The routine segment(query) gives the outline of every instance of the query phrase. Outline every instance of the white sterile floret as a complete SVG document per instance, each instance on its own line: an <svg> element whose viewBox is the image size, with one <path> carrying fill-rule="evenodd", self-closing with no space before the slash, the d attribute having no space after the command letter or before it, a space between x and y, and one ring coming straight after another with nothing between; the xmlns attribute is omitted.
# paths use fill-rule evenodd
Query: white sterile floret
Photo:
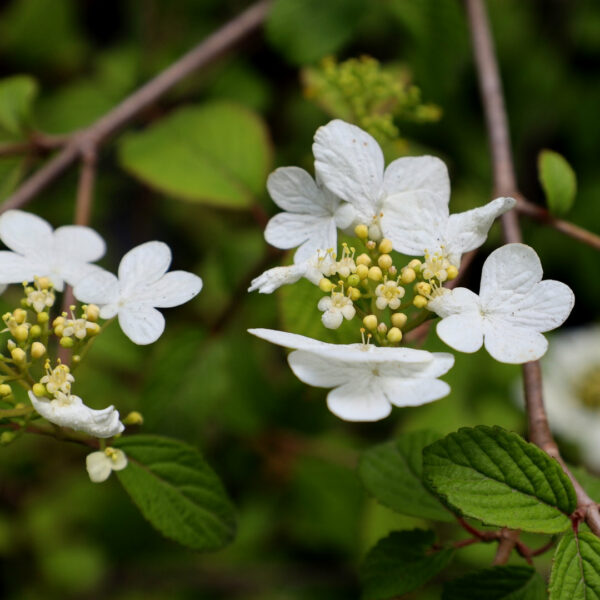
<svg viewBox="0 0 600 600"><path fill-rule="evenodd" d="M29 397L36 411L43 417L54 424L87 433L92 436L100 438L107 438L115 436L124 430L124 425L120 422L118 411L112 406L99 410L95 410L85 405L80 397L58 391L53 400L45 397L38 397L30 390Z"/></svg>
<svg viewBox="0 0 600 600"><path fill-rule="evenodd" d="M501 362L518 364L536 360L546 352L548 344L542 333L558 327L566 320L574 305L574 295L570 288L563 283L551 280L542 281L543 272L539 258L533 249L523 244L508 244L492 252L483 265L479 296L465 288L456 288L435 294L426 306L443 318L437 325L437 333L444 342L459 351L470 353L479 349L483 344L492 357Z"/></svg>
<svg viewBox="0 0 600 600"><path fill-rule="evenodd" d="M324 311L321 319L324 326L330 329L337 329L342 323L344 318L350 320L355 316L356 312L351 299L340 292L332 292L331 296L322 297L318 304L318 310Z"/></svg>
<svg viewBox="0 0 600 600"><path fill-rule="evenodd" d="M278 248L289 249L297 247L294 258L294 263L299 264L313 257L316 252L337 247L337 227L346 228L350 223L340 208L341 201L316 181L305 171L298 167L282 167L271 173L267 181L267 188L274 202L286 212L280 213L271 218L265 230L265 238L268 243Z"/></svg>
<svg viewBox="0 0 600 600"><path fill-rule="evenodd" d="M41 217L18 210L9 210L0 216L0 239L11 251L0 251L0 283L21 283L25 281L33 281L35 276L49 278L56 290L62 291L65 282L74 286L84 277L100 268L89 263L99 260L105 254L105 243L98 233L87 227L73 225L60 227L55 230Z"/></svg>
<svg viewBox="0 0 600 600"><path fill-rule="evenodd" d="M387 281L378 285L375 290L376 297L376 305L379 310L384 310L388 305L391 310L396 310L400 307L401 299L405 294L404 288L398 285L397 281Z"/></svg>
<svg viewBox="0 0 600 600"><path fill-rule="evenodd" d="M317 130L313 150L316 159L315 169L326 186L334 193L351 204L355 212L355 223L365 223L380 227L383 235L391 241L396 251L413 256L423 256L427 248L432 255L439 251L457 268L463 253L478 247L484 242L494 219L515 206L515 200L511 198L499 198L480 208L449 216L450 183L446 166L439 158L428 156L399 158L384 168L384 158L381 149L374 138L360 128L340 120L334 120Z"/></svg>
<svg viewBox="0 0 600 600"><path fill-rule="evenodd" d="M167 273L172 258L170 248L162 242L152 241L136 247L125 254L120 263L117 277L111 273L101 270L85 278L74 289L74 294L78 300L100 306L100 317L107 319L117 315L122 330L134 343L143 345L152 343L158 339L164 330L165 323L163 315L155 308L165 308L177 306L190 300L199 293L202 287L202 280L194 274L183 271L172 271Z"/></svg>
<svg viewBox="0 0 600 600"><path fill-rule="evenodd" d="M127 457L122 450L108 447L103 451L93 452L86 457L86 468L92 482L103 482L109 477L112 471L119 471L125 469L128 463Z"/></svg>
<svg viewBox="0 0 600 600"><path fill-rule="evenodd" d="M449 353L434 353L406 348L376 347L369 344L338 345L321 342L304 336L268 329L249 329L250 333L273 343L294 349L287 359L295 375L307 385L332 389L327 396L328 408L337 416L348 421L375 421L387 417L391 411L392 405L402 407L420 405L445 397L450 391L448 384L436 378L450 371L455 358Z"/></svg>

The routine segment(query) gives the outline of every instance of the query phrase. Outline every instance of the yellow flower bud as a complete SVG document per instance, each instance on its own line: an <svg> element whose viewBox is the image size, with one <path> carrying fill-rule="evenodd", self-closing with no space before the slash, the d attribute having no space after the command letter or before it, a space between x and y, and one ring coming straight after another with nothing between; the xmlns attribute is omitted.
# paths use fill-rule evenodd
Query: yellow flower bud
<svg viewBox="0 0 600 600"><path fill-rule="evenodd" d="M457 268L455 266L451 265L446 269L446 271L448 280L452 280L456 278L457 277L459 272Z"/></svg>
<svg viewBox="0 0 600 600"><path fill-rule="evenodd" d="M381 253L388 254L393 250L393 248L391 240L385 238L380 242L379 246L379 250Z"/></svg>
<svg viewBox="0 0 600 600"><path fill-rule="evenodd" d="M391 265L388 270L388 274L393 277L395 277L397 273L397 268L393 265Z"/></svg>
<svg viewBox="0 0 600 600"><path fill-rule="evenodd" d="M6 384L0 384L0 396L7 396L12 393L12 389L10 385Z"/></svg>
<svg viewBox="0 0 600 600"><path fill-rule="evenodd" d="M426 282L418 282L414 287L416 293L423 296L427 296L431 294L432 289L430 284Z"/></svg>
<svg viewBox="0 0 600 600"><path fill-rule="evenodd" d="M369 240L366 244L367 248L370 250L372 250L376 248L376 242L372 240Z"/></svg>
<svg viewBox="0 0 600 600"><path fill-rule="evenodd" d="M74 345L74 341L72 338L68 337L61 337L60 341L59 339L59 344L64 348L72 348Z"/></svg>
<svg viewBox="0 0 600 600"><path fill-rule="evenodd" d="M401 270L401 282L404 284L409 284L413 282L416 278L416 274L415 270L409 267L406 267Z"/></svg>
<svg viewBox="0 0 600 600"><path fill-rule="evenodd" d="M62 336L63 330L64 330L64 326L63 325L59 325L54 328L54 334L59 337Z"/></svg>
<svg viewBox="0 0 600 600"><path fill-rule="evenodd" d="M421 263L422 262L417 259L413 259L408 263L407 267L412 269L416 272L419 272L421 267Z"/></svg>
<svg viewBox="0 0 600 600"><path fill-rule="evenodd" d="M326 278L322 278L319 282L319 287L323 292L328 293L332 291L332 290L335 286L330 280Z"/></svg>
<svg viewBox="0 0 600 600"><path fill-rule="evenodd" d="M418 308L424 308L426 307L428 302L427 298L421 295L418 295L414 297L413 302L414 306Z"/></svg>
<svg viewBox="0 0 600 600"><path fill-rule="evenodd" d="M39 314L38 312L37 319L38 323L43 324L47 323L49 320L49 316L47 312L40 312Z"/></svg>
<svg viewBox="0 0 600 600"><path fill-rule="evenodd" d="M387 336L387 338L390 342L395 343L399 343L402 339L402 333L399 328L395 327L393 327L388 331Z"/></svg>
<svg viewBox="0 0 600 600"><path fill-rule="evenodd" d="M406 324L407 320L407 315L403 313L399 312L391 315L391 321L393 326L400 329Z"/></svg>
<svg viewBox="0 0 600 600"><path fill-rule="evenodd" d="M127 426L138 425L142 425L144 420L142 414L136 411L132 411L122 420L123 424Z"/></svg>
<svg viewBox="0 0 600 600"><path fill-rule="evenodd" d="M88 335L93 336L94 336L100 333L101 329L101 327L96 323L91 323L87 325L87 331Z"/></svg>
<svg viewBox="0 0 600 600"><path fill-rule="evenodd" d="M383 274L380 268L376 266L374 266L369 269L368 274L369 279L373 280L374 281L378 281L382 280Z"/></svg>
<svg viewBox="0 0 600 600"><path fill-rule="evenodd" d="M377 331L382 334L386 334L386 333L388 329L386 323L380 322L377 327Z"/></svg>
<svg viewBox="0 0 600 600"><path fill-rule="evenodd" d="M88 321L95 322L98 320L100 310L98 306L94 304L88 304L85 310L86 318Z"/></svg>
<svg viewBox="0 0 600 600"><path fill-rule="evenodd" d="M73 364L79 364L81 361L81 356L77 354L71 357L71 360Z"/></svg>
<svg viewBox="0 0 600 600"><path fill-rule="evenodd" d="M382 254L378 259L378 264L382 269L387 270L392 266L392 259L390 255L388 254Z"/></svg>
<svg viewBox="0 0 600 600"><path fill-rule="evenodd" d="M356 262L357 265L362 265L369 266L372 262L370 257L365 253L363 253L357 257Z"/></svg>
<svg viewBox="0 0 600 600"><path fill-rule="evenodd" d="M43 397L45 396L47 391L44 385L40 383L37 383L33 385L32 390L35 396L39 397Z"/></svg>
<svg viewBox="0 0 600 600"><path fill-rule="evenodd" d="M361 294L360 290L355 287L349 287L347 290L347 296L354 302L360 299L361 298Z"/></svg>
<svg viewBox="0 0 600 600"><path fill-rule="evenodd" d="M348 285L353 286L358 286L360 282L360 278L355 272L348 277L347 281Z"/></svg>
<svg viewBox="0 0 600 600"><path fill-rule="evenodd" d="M363 323L366 328L370 330L374 330L377 327L378 323L377 317L375 315L371 314L372 315L368 315L363 318Z"/></svg>
<svg viewBox="0 0 600 600"><path fill-rule="evenodd" d="M356 236L360 239L366 239L368 236L368 227L364 224L360 224L355 227L354 231Z"/></svg>
<svg viewBox="0 0 600 600"><path fill-rule="evenodd" d="M59 326L64 325L65 321L65 317L63 316L59 316L55 318L52 323L53 328L55 328Z"/></svg>
<svg viewBox="0 0 600 600"><path fill-rule="evenodd" d="M16 327L15 327L12 333L15 338L18 342L22 342L26 341L29 335L29 333L28 328L24 325L20 325Z"/></svg>
<svg viewBox="0 0 600 600"><path fill-rule="evenodd" d="M11 351L16 348L16 343L12 340L8 340L7 345L8 350Z"/></svg>
<svg viewBox="0 0 600 600"><path fill-rule="evenodd" d="M19 308L13 311L13 315L15 320L17 324L23 324L25 321L27 316L27 312L23 309Z"/></svg>
<svg viewBox="0 0 600 600"><path fill-rule="evenodd" d="M46 347L40 342L37 342L37 341L32 344L31 349L31 354L32 358L37 359L38 359L45 355L46 351Z"/></svg>
<svg viewBox="0 0 600 600"><path fill-rule="evenodd" d="M30 328L29 333L30 337L35 339L36 338L40 337L42 332L41 327L38 325L34 325Z"/></svg>
<svg viewBox="0 0 600 600"><path fill-rule="evenodd" d="M36 282L40 289L47 289L51 287L51 282L49 278L47 277L41 277L36 279Z"/></svg>
<svg viewBox="0 0 600 600"><path fill-rule="evenodd" d="M22 364L26 362L26 353L20 348L16 347L11 350L11 356L15 363L20 364Z"/></svg>
<svg viewBox="0 0 600 600"><path fill-rule="evenodd" d="M363 264L359 264L361 265L358 265L356 271L356 276L357 274L361 281L362 280L366 279L368 276L369 267Z"/></svg>

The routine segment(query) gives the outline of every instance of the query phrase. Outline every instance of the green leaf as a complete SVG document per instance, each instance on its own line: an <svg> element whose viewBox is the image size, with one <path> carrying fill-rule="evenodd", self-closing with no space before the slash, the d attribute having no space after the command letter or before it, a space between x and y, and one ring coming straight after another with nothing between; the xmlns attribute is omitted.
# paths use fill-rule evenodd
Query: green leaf
<svg viewBox="0 0 600 600"><path fill-rule="evenodd" d="M276 0L271 9L266 25L266 31L269 41L293 64L303 64L313 62L329 54L336 52L351 39L366 8L364 0Z"/></svg>
<svg viewBox="0 0 600 600"><path fill-rule="evenodd" d="M454 551L450 548L431 553L431 548L435 540L435 534L431 531L415 529L411 531L394 532L380 541L368 553L360 569L360 577L363 589L362 600L384 600L405 594L420 587L445 568L452 558Z"/></svg>
<svg viewBox="0 0 600 600"><path fill-rule="evenodd" d="M449 504L468 516L476 518L490 525L541 533L556 533L565 530L570 524L569 515L576 509L576 497L572 484L557 462L534 445L527 442L518 435L496 427L479 426L474 428L462 428L425 448L423 456L424 476L428 484Z"/></svg>
<svg viewBox="0 0 600 600"><path fill-rule="evenodd" d="M143 131L127 135L119 143L119 157L121 166L145 183L176 198L209 204L221 207L242 208L250 206L256 197L263 194L267 175L271 167L272 157L271 147L266 127L260 117L240 106L226 102L215 102L197 106L191 106L180 109Z"/></svg>
<svg viewBox="0 0 600 600"><path fill-rule="evenodd" d="M594 534L587 532L580 532L577 536L571 530L561 540L554 554L550 583L550 600L588 600L600 598L600 540Z"/></svg>
<svg viewBox="0 0 600 600"><path fill-rule="evenodd" d="M550 150L542 150L538 156L538 173L539 179L545 194L549 210L553 215L560 216L565 215L572 207L574 202L577 189L577 182L575 173L570 165L562 155Z"/></svg>
<svg viewBox="0 0 600 600"><path fill-rule="evenodd" d="M365 451L360 458L358 466L358 474L365 488L382 504L400 513L441 521L454 521L453 516L441 505L439 501L422 482L422 452L424 447L439 439L439 435L431 431L419 431L403 434L395 441L378 445Z"/></svg>
<svg viewBox="0 0 600 600"><path fill-rule="evenodd" d="M441 600L507 600L543 600L547 598L545 582L539 574L532 568L523 566L499 566L475 572L445 584Z"/></svg>
<svg viewBox="0 0 600 600"><path fill-rule="evenodd" d="M204 551L216 550L224 546L232 540L235 532L235 519L232 505L227 496L218 477L195 448L181 442L167 438L149 435L127 436L116 440L114 446L124 450L130 463L124 470L117 472L118 479L147 520L165 536L195 550Z"/></svg>
<svg viewBox="0 0 600 600"><path fill-rule="evenodd" d="M0 129L4 130L5 134L18 137L23 135L24 131L29 124L31 119L31 112L32 106L38 91L37 83L33 78L26 76L16 76L0 80Z"/></svg>

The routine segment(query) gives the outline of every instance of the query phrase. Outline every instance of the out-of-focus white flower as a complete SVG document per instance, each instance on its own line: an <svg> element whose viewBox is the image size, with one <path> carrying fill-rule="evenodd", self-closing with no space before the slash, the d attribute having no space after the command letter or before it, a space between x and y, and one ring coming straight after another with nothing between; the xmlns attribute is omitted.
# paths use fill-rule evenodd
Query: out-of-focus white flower
<svg viewBox="0 0 600 600"><path fill-rule="evenodd" d="M584 462L596 470L600 470L600 325L591 325L558 333L553 336L549 351L542 361L544 401L551 429L580 448Z"/></svg>
<svg viewBox="0 0 600 600"><path fill-rule="evenodd" d="M479 296L464 287L450 290L440 287L426 306L443 318L437 325L437 333L442 340L454 349L467 353L476 352L485 342L485 347L492 357L501 362L518 364L536 360L546 352L549 343L541 333L559 327L566 319L574 306L574 295L570 288L563 283L551 280L542 281L543 272L539 258L533 249L523 244L508 244L492 252L483 265Z"/></svg>
<svg viewBox="0 0 600 600"><path fill-rule="evenodd" d="M99 260L105 254L105 243L98 233L87 227L73 225L60 227L55 230L43 219L35 215L17 210L9 210L0 216L0 239L11 251L0 251L0 282L5 283L21 283L25 281L33 281L35 276L49 278L56 290L62 291L65 282L74 286L84 277L100 268L89 263Z"/></svg>
<svg viewBox="0 0 600 600"><path fill-rule="evenodd" d="M164 330L165 323L163 315L155 308L165 308L177 306L190 300L199 293L202 287L202 280L194 274L183 271L167 272L172 259L170 248L162 242L152 241L136 247L125 254L120 263L117 277L111 273L101 270L93 273L81 281L74 289L74 294L78 300L95 304L100 306L100 316L105 319L118 315L119 323L123 331L134 343L143 345L152 343L158 339Z"/></svg>
<svg viewBox="0 0 600 600"><path fill-rule="evenodd" d="M454 362L454 357L447 353L434 353L406 348L376 347L369 344L338 345L321 342L304 336L268 329L249 329L250 333L273 343L294 349L287 358L292 370L299 379L308 385L334 389L328 393L327 400L328 407L336 416L348 421L374 421L382 419L389 415L392 405L403 407L421 405L446 396L450 390L448 384L436 378L449 371Z"/></svg>
<svg viewBox="0 0 600 600"><path fill-rule="evenodd" d="M341 292L334 292L330 293L332 295L321 298L318 304L318 309L323 312L321 320L324 326L330 329L337 329L342 323L344 318L350 320L355 316L356 312L352 300Z"/></svg>
<svg viewBox="0 0 600 600"><path fill-rule="evenodd" d="M126 455L122 450L108 447L103 451L93 452L86 457L86 468L92 482L103 482L109 477L112 471L119 471L125 469L128 463Z"/></svg>
<svg viewBox="0 0 600 600"><path fill-rule="evenodd" d="M294 264L300 264L310 259L319 251L324 252L337 246L337 227L344 228L350 224L343 211L338 210L341 204L339 199L313 179L307 172L298 167L282 167L271 173L267 181L267 188L274 202L286 212L280 213L271 218L265 230L265 238L268 243L280 249L289 249L297 247L294 258Z"/></svg>

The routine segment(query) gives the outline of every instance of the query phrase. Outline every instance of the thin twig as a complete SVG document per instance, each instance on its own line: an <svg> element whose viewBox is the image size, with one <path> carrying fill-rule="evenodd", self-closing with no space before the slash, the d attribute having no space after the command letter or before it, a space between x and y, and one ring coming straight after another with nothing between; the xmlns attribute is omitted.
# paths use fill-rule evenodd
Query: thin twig
<svg viewBox="0 0 600 600"><path fill-rule="evenodd" d="M64 147L7 199L0 208L0 212L21 207L28 202L62 173L80 156L84 155L91 148L95 149L178 83L200 68L218 58L258 27L266 17L271 0L260 0L218 30L150 81L143 86L90 126L78 132L73 133Z"/></svg>
<svg viewBox="0 0 600 600"><path fill-rule="evenodd" d="M513 549L518 542L518 538L520 534L519 530L512 530L505 528L503 528L500 533L500 540L493 562L494 565L504 565L508 560Z"/></svg>

